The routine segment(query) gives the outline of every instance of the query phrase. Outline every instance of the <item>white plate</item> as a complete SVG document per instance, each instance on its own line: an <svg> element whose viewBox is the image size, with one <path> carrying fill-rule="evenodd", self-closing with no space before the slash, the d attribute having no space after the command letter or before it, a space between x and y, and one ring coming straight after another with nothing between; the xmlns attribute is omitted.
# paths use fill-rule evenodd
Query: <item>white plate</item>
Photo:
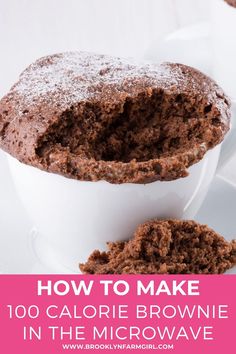
<svg viewBox="0 0 236 354"><path fill-rule="evenodd" d="M16 194L8 169L7 164L0 151L0 272L8 274L13 274L31 273L35 274L44 273L66 273L65 269L60 269L50 266L45 267L37 258L35 254L32 246L34 242L31 230L33 227L20 202ZM211 55L209 51L209 25L205 23L184 28L168 36L162 43L157 45L154 43L144 58L153 61L173 61L182 62L194 66L198 68L206 73L211 74ZM221 234L228 240L235 238L236 232L236 220L235 216L236 204L236 186L219 176L214 179L206 199L196 218L197 221L207 224ZM229 272L236 274L236 267Z"/></svg>

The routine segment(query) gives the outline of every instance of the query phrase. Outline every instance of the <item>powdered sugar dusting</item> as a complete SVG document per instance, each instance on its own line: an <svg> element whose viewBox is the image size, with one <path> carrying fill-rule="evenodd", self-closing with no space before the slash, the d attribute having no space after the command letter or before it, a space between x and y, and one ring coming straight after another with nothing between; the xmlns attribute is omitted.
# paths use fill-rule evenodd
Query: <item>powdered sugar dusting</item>
<svg viewBox="0 0 236 354"><path fill-rule="evenodd" d="M27 68L21 75L19 80L1 101L0 108L0 147L23 162L50 172L61 174L71 178L94 181L106 180L112 183L149 183L155 180L170 180L186 176L186 168L199 161L208 149L219 143L229 129L230 115L229 109L230 104L224 93L215 82L197 70L181 64L166 63L158 65L141 65L129 60L81 52L69 52L41 58ZM188 140L193 138L193 146L185 147L180 139L183 132Z"/></svg>
<svg viewBox="0 0 236 354"><path fill-rule="evenodd" d="M155 86L159 85L166 86L177 85L179 73L176 69L175 75L172 69L167 65L163 64L156 66L147 64L143 66L135 64L133 61L102 55L93 54L85 52L66 52L68 53L58 54L40 59L27 68L21 75L19 82L15 85L14 89L24 102L21 102L22 107L29 106L40 101L47 102L53 105L65 108L77 102L97 96L104 88L104 84L108 89L110 85L114 91L114 89L122 91L124 86L129 87L129 81L132 88L133 84L133 79L146 80L150 85Z"/></svg>

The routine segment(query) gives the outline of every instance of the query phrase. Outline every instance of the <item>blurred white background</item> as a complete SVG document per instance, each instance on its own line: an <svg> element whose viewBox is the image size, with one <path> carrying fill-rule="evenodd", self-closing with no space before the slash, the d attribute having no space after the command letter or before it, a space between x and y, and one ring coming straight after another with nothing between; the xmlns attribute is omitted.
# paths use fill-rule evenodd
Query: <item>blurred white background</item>
<svg viewBox="0 0 236 354"><path fill-rule="evenodd" d="M85 50L124 56L137 56L141 58L152 42L162 38L169 33L182 26L205 20L209 17L209 0L203 0L70 0L0 0L0 41L1 45L0 66L0 76L1 80L0 95L4 94L15 80L21 70L35 59L46 54L68 50Z"/></svg>

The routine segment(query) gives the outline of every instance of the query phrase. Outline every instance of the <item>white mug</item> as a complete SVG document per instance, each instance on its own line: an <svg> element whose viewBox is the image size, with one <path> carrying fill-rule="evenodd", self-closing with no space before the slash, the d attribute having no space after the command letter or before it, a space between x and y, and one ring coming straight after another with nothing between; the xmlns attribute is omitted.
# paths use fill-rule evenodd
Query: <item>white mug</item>
<svg viewBox="0 0 236 354"><path fill-rule="evenodd" d="M193 218L202 204L217 167L221 149L220 145L209 151L201 161L189 168L189 177L167 182L158 181L148 184L111 184L105 181L91 182L73 180L62 176L42 171L38 169L21 163L10 155L7 156L13 179L18 193L37 230L36 237L36 250L41 262L59 269L63 269L67 272L78 272L78 262L84 262L94 249L105 250L107 241L121 241L131 237L138 224L152 218ZM220 158L220 165L228 159L233 152L236 144L236 137L235 130L231 130L232 138L225 140L223 154Z"/></svg>

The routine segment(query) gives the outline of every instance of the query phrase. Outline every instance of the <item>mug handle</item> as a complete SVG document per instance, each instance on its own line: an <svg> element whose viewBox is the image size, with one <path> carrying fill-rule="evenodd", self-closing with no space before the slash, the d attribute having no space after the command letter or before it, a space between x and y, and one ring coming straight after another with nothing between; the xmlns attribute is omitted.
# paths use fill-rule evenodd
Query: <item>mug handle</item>
<svg viewBox="0 0 236 354"><path fill-rule="evenodd" d="M232 114L231 121L231 129L225 140L222 145L221 151L217 168L217 173L223 168L232 157L232 156L236 154L236 101L233 101L231 110Z"/></svg>

